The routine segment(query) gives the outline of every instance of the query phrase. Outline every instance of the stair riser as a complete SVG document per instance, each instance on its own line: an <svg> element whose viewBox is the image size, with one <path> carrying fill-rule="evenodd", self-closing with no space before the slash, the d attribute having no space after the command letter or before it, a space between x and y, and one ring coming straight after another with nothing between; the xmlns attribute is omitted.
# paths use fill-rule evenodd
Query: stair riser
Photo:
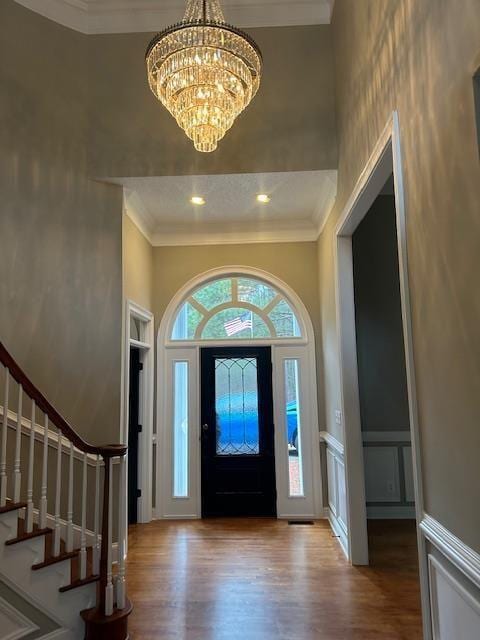
<svg viewBox="0 0 480 640"><path fill-rule="evenodd" d="M74 591L62 594L57 590L62 586L69 584L71 577L71 564L69 560L64 561L38 571L32 571L32 565L45 560L45 541L44 536L23 541L11 546L5 546L6 540L16 537L17 533L17 513L0 514L0 573L24 595L29 598L61 625L68 628L74 633L74 637L80 640L84 637L84 626L78 611L94 606L96 598L96 584L84 586Z"/></svg>

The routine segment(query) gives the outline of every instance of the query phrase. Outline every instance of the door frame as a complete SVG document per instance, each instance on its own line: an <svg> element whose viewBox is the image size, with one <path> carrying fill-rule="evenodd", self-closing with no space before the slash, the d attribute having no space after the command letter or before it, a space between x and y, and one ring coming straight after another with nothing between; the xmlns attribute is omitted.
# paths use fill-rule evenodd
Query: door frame
<svg viewBox="0 0 480 640"><path fill-rule="evenodd" d="M138 456L138 462L139 474L138 483L141 493L137 505L138 523L146 523L152 521L152 496L153 434L154 391L154 317L152 313L128 298L125 303L124 337L124 374L122 436L122 441L128 444L129 414L130 364L130 347L137 347L140 351L140 360L143 366L140 376L139 405L139 418L142 425L142 431L139 435ZM141 323L142 331L141 339L137 340L130 337L130 324L132 319L136 319Z"/></svg>
<svg viewBox="0 0 480 640"><path fill-rule="evenodd" d="M201 455L199 443L200 417L200 385L199 381L200 347L268 346L272 348L274 417L275 429L275 463L277 498L277 518L300 518L311 519L324 517L322 478L320 462L320 435L318 425L318 406L315 339L312 322L304 304L292 288L271 273L257 268L240 265L229 265L200 273L182 286L169 303L160 324L157 337L157 401L156 503L154 510L155 517L161 519L201 519ZM253 277L271 285L281 293L295 311L301 327L302 338L289 339L201 341L171 341L170 336L177 311L191 292L213 280L229 276ZM286 495L288 450L281 433L284 418L279 399L283 397L280 368L284 359L298 359L304 372L301 379L302 402L304 406L305 454L307 460L308 474L304 471L304 478L309 477L311 482L311 494L307 509L304 497L294 497ZM191 487L188 497L174 498L171 494L172 475L171 458L171 432L172 416L171 405L173 364L177 361L187 361L189 365L189 423L194 427L190 429Z"/></svg>
<svg viewBox="0 0 480 640"><path fill-rule="evenodd" d="M353 565L368 565L368 545L364 463L360 413L357 361L353 271L352 235L367 213L392 173L394 177L398 258L399 266L402 320L406 366L413 467L422 606L424 622L424 638L431 639L429 613L430 609L426 544L419 525L423 517L424 507L418 414L412 332L411 311L407 258L406 214L398 112L393 112L372 153L348 201L341 214L334 233L334 247L336 307L344 445L347 509L347 528L348 556Z"/></svg>

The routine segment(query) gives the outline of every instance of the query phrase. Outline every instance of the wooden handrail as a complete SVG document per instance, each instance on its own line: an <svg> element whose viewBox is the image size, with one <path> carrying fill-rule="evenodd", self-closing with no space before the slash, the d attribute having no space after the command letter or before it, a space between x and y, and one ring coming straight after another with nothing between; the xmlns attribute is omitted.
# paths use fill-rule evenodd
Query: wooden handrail
<svg viewBox="0 0 480 640"><path fill-rule="evenodd" d="M127 451L127 445L113 444L98 446L93 445L85 441L68 423L58 412L31 381L6 349L0 340L0 362L9 370L10 374L23 389L28 396L35 401L36 405L48 418L52 424L56 426L69 441L73 443L75 447L85 453L102 456L105 459L124 456Z"/></svg>

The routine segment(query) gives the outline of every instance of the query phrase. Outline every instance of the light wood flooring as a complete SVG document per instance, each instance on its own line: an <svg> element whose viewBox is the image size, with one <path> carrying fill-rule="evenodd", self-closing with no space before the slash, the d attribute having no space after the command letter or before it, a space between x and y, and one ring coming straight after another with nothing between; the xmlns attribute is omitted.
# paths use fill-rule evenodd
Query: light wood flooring
<svg viewBox="0 0 480 640"><path fill-rule="evenodd" d="M313 526L303 525L290 526L287 522L267 519L213 519L194 521L161 521L131 527L129 533L128 594L135 607L129 625L132 640L311 640L420 640L422 636L415 534L415 524L410 521L370 521L369 526L372 565L364 568L350 567L326 521L317 521Z"/></svg>

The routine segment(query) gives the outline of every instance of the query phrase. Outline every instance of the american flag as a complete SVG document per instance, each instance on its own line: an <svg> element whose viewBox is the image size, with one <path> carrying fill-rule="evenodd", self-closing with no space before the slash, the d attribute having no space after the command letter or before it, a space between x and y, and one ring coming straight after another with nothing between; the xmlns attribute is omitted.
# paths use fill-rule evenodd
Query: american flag
<svg viewBox="0 0 480 640"><path fill-rule="evenodd" d="M244 314L235 318L224 323L224 327L226 332L229 337L238 333L246 329L252 329L252 321L251 314L248 312Z"/></svg>

